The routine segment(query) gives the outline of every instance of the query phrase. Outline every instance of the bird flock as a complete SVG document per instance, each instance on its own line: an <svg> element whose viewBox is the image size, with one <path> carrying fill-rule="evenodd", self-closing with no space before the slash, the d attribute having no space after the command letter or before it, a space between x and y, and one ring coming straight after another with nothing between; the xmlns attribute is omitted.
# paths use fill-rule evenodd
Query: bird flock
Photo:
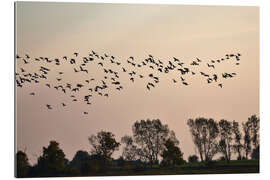
<svg viewBox="0 0 270 180"><path fill-rule="evenodd" d="M236 72L226 72L218 73L214 72L216 67L226 61L229 61L236 66L240 65L240 53L228 54L221 58L213 60L204 60L197 58L188 63L175 57L166 61L156 58L150 54L142 60L137 60L132 56L122 60L106 53L100 54L92 50L88 55L89 56L80 57L78 52L74 52L70 57L66 56L59 58L37 57L30 57L27 53L24 56L16 55L16 59L17 63L21 61L20 67L17 67L15 74L15 78L17 89L32 84L37 84L48 88L52 88L66 95L70 98L70 103L78 101L82 101L87 105L92 105L95 96L101 96L107 98L109 98L113 90L120 92L124 90L124 86L120 81L122 76L125 76L130 83L134 83L136 81L144 80L146 91L150 91L157 86L163 76L173 73L177 75L177 77L170 79L171 83L182 85L184 87L193 84L187 79L191 76L202 76L206 84L213 84L219 88L223 88L223 79L229 79L236 76ZM102 79L94 78L91 68L99 69L102 73ZM72 82L69 78L65 78L65 75L74 75L79 74L81 75L76 83ZM49 104L43 105L49 110L53 109L55 105ZM209 68L208 73L200 71L199 67ZM58 103L64 108L69 105L65 102ZM36 96L38 92L30 92L29 96ZM38 68L33 70L33 66L28 65L33 64ZM88 114L88 111L83 111L84 116Z"/></svg>

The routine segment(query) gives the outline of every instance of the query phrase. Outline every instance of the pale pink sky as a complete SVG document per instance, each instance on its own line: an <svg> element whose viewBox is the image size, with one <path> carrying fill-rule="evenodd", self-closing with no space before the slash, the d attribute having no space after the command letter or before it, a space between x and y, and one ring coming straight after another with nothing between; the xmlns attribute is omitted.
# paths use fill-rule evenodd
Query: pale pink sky
<svg viewBox="0 0 270 180"><path fill-rule="evenodd" d="M145 87L145 81L137 81L133 84L128 79L126 75L121 75L120 80L123 84L124 88L123 92L109 91L110 95L108 99L96 96L90 108L83 103L70 103L68 98L54 89L48 89L43 83L31 85L17 89L16 117L17 123L17 149L23 149L27 146L27 153L30 157L31 162L37 161L33 154L40 154L43 146L48 145L50 140L57 140L70 161L78 149L90 151L90 146L87 137L103 129L114 133L118 141L126 134L131 134L131 127L135 121L148 118L153 119L158 118L171 129L175 131L185 158L194 153L194 146L186 123L188 119L202 116L208 118L234 120L241 122L245 121L253 114L259 115L259 7L213 6L152 5L104 4L82 3L44 3L20 2L16 4L17 47L16 52L21 55L28 54L32 57L38 57L61 58L65 55L73 58L73 52L77 51L82 56L87 56L90 51L94 50L100 54L106 53L115 56L119 62L125 63L128 56L134 56L137 61L144 59L150 54L166 62L177 56L181 61L189 63L198 57L206 62L224 57L228 53L242 53L240 67L230 62L219 64L213 72L237 72L237 77L222 82L225 86L221 89L214 85L207 84L201 76L187 77L190 86L175 85L171 82L172 78L180 79L177 72L160 75L160 82L157 87L148 92ZM68 64L58 67L48 65L52 70L65 72L63 81L82 82L88 77L102 78L104 73L94 65L89 67L89 75L74 75L73 69ZM27 65L17 62L17 69L23 67L28 71L35 71L41 64L34 63ZM52 104L55 108L51 111L46 110L45 104ZM210 73L209 69L206 65L198 68L202 71ZM61 102L65 102L69 105L65 109L61 108ZM140 72L146 75L151 71L143 69ZM48 82L55 83L53 74ZM82 111L89 111L88 116L83 116ZM36 96L30 96L29 92L36 92ZM114 155L119 156L122 149Z"/></svg>

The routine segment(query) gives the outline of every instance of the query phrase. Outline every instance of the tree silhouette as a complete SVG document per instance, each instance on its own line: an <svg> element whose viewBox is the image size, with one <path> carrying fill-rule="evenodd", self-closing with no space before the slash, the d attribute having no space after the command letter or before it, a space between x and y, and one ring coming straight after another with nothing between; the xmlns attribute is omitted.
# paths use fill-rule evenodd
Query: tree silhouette
<svg viewBox="0 0 270 180"><path fill-rule="evenodd" d="M256 147L258 148L256 148L252 151L251 158L254 159L259 159L260 157L260 153L259 146Z"/></svg>
<svg viewBox="0 0 270 180"><path fill-rule="evenodd" d="M249 124L250 128L251 140L253 145L253 149L256 149L259 145L259 130L260 126L259 122L260 120L256 115L252 115L249 119L248 117L248 121L247 123Z"/></svg>
<svg viewBox="0 0 270 180"><path fill-rule="evenodd" d="M118 150L120 143L116 141L114 137L115 135L110 132L102 131L101 131L96 134L98 135L91 135L88 139L92 147L91 152L92 155L98 155L106 159L106 160L110 160L112 155L114 151Z"/></svg>
<svg viewBox="0 0 270 180"><path fill-rule="evenodd" d="M181 165L182 164L186 161L183 160L183 154L180 149L180 148L175 145L175 141L174 143L171 139L168 139L165 143L165 147L161 155L161 156L163 159L161 163L162 165L169 166Z"/></svg>
<svg viewBox="0 0 270 180"><path fill-rule="evenodd" d="M251 115L253 116L249 117L247 122L243 123L242 123L244 134L244 144L245 156L247 160L249 155L249 154L259 146L259 121L260 119L255 115ZM253 148L252 150L252 146L253 144Z"/></svg>
<svg viewBox="0 0 270 180"><path fill-rule="evenodd" d="M247 123L242 123L242 125L244 133L244 139L243 148L245 152L245 159L248 159L249 155L251 151L251 140L250 127L249 123L245 122Z"/></svg>
<svg viewBox="0 0 270 180"><path fill-rule="evenodd" d="M161 154L163 151L165 147L165 142L169 139L171 139L175 144L179 143L175 136L174 132L169 130L168 125L163 125L159 119L153 120L151 120L147 120L136 121L132 128L134 141L137 145L137 154L138 156L141 161L150 163L152 167L153 163L158 162L158 158Z"/></svg>
<svg viewBox="0 0 270 180"><path fill-rule="evenodd" d="M199 152L201 161L211 161L213 157L218 151L218 147L217 138L219 134L218 125L213 119L199 118L194 119L196 120L190 119L189 119L187 123L190 129L190 131L192 135L193 141Z"/></svg>
<svg viewBox="0 0 270 180"><path fill-rule="evenodd" d="M50 141L50 143L48 147L43 147L43 154L38 158L38 162L37 166L38 172L40 176L63 176L65 170L65 166L66 162L65 155L62 149L60 149L59 144L58 142L54 141Z"/></svg>
<svg viewBox="0 0 270 180"><path fill-rule="evenodd" d="M191 163L198 162L198 156L196 155L190 155L188 158L188 162Z"/></svg>
<svg viewBox="0 0 270 180"><path fill-rule="evenodd" d="M28 158L26 153L22 151L18 151L16 154L16 177L27 177L28 175L29 170L30 166L29 161L28 163Z"/></svg>
<svg viewBox="0 0 270 180"><path fill-rule="evenodd" d="M122 136L121 141L124 145L122 155L123 159L127 161L134 161L138 159L137 150L137 146L135 145L133 140L131 136L127 136L127 135L123 137Z"/></svg>
<svg viewBox="0 0 270 180"><path fill-rule="evenodd" d="M234 137L234 141L233 148L234 152L238 154L238 155L237 159L240 160L242 159L242 153L241 153L243 148L243 144L241 143L242 135L241 131L239 129L239 123L235 121L234 120L232 126L232 130Z"/></svg>
<svg viewBox="0 0 270 180"><path fill-rule="evenodd" d="M233 131L232 124L232 123L226 120L222 119L223 120L220 120L218 124L219 124L220 139L219 144L219 149L220 151L224 156L227 163L231 160L231 155L233 148L232 142L233 138L233 134L232 129Z"/></svg>
<svg viewBox="0 0 270 180"><path fill-rule="evenodd" d="M85 151L79 150L79 152L78 150L70 163L69 162L69 167L74 169L73 171L77 171L75 169L77 169L81 175L87 175L89 170L88 168L88 164L90 159L90 155Z"/></svg>

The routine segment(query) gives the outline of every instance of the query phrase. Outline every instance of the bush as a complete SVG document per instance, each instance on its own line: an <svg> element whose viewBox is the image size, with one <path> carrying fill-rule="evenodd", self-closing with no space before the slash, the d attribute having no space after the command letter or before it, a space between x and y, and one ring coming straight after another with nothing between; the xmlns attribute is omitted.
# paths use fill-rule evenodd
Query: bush
<svg viewBox="0 0 270 180"><path fill-rule="evenodd" d="M196 155L192 155L188 157L188 162L191 163L198 162L198 156Z"/></svg>

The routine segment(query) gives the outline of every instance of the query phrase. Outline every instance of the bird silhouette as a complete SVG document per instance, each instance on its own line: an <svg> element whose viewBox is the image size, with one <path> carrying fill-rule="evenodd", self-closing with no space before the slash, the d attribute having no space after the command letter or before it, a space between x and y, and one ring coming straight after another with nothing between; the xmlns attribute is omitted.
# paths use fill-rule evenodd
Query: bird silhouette
<svg viewBox="0 0 270 180"><path fill-rule="evenodd" d="M177 83L176 79L180 77L179 82L187 86L193 82L186 81L189 73L194 76L197 74L204 76L208 83L217 82L218 86L222 88L223 84L218 81L222 78L228 79L236 76L236 73L223 73L213 72L215 68L214 63L221 63L227 59L236 59L235 65L239 65L241 53L231 53L215 60L210 60L206 63L208 67L213 69L210 74L199 70L202 65L202 60L198 58L187 63L182 62L174 56L172 60L165 60L165 61L155 58L150 54L141 61L135 61L136 57L130 55L123 63L119 61L114 56L104 53L104 56L93 51L87 56L79 58L79 52L73 53L76 58L67 58L67 55L62 58L68 62L65 64L59 58L37 57L32 58L27 54L23 57L16 55L16 59L22 62L15 75L16 79L16 86L21 88L26 86L23 84L33 84L40 83L45 85L49 88L54 87L54 89L59 90L65 94L74 101L81 101L90 105L96 96L100 96L109 97L109 93L103 90L119 90L123 89L121 76L126 76L133 82L138 79L138 82L146 80L146 91L155 87L166 74L170 73L173 83ZM97 77L90 77L87 75L92 73L89 68L91 66L107 66L109 62L111 69L103 68L101 78ZM67 65L70 66L71 72L80 75L82 83L74 81L73 83L67 81L66 74L74 75L69 72ZM32 63L36 63L38 69L29 70L25 67ZM92 94L87 95L87 99L81 99L80 96L87 92ZM91 61L95 61L99 58L101 62L94 63L90 63ZM69 96L75 93L77 98L73 97ZM51 81L52 77L56 78L57 81ZM93 95L90 103L89 98ZM49 109L53 107L50 104L48 109ZM127 61L129 67L125 66ZM58 77L54 76L58 73ZM30 93L30 95L36 95L31 93Z"/></svg>
<svg viewBox="0 0 270 180"><path fill-rule="evenodd" d="M46 105L47 109L52 109L52 106L48 104Z"/></svg>
<svg viewBox="0 0 270 180"><path fill-rule="evenodd" d="M187 86L189 84L186 82L182 82L183 84Z"/></svg>
<svg viewBox="0 0 270 180"><path fill-rule="evenodd" d="M28 64L30 62L28 62L24 59L23 58L24 64Z"/></svg>
<svg viewBox="0 0 270 180"><path fill-rule="evenodd" d="M73 59L70 59L70 63L72 64L76 64L76 63L75 59L71 58Z"/></svg>
<svg viewBox="0 0 270 180"><path fill-rule="evenodd" d="M213 65L211 65L207 63L207 66L210 67L215 68L215 66Z"/></svg>
<svg viewBox="0 0 270 180"><path fill-rule="evenodd" d="M217 83L217 75L215 74L213 74L213 78Z"/></svg>
<svg viewBox="0 0 270 180"><path fill-rule="evenodd" d="M152 83L148 83L149 86L155 87L156 86Z"/></svg>
<svg viewBox="0 0 270 180"><path fill-rule="evenodd" d="M103 64L104 63L100 62L97 64L103 66Z"/></svg>

